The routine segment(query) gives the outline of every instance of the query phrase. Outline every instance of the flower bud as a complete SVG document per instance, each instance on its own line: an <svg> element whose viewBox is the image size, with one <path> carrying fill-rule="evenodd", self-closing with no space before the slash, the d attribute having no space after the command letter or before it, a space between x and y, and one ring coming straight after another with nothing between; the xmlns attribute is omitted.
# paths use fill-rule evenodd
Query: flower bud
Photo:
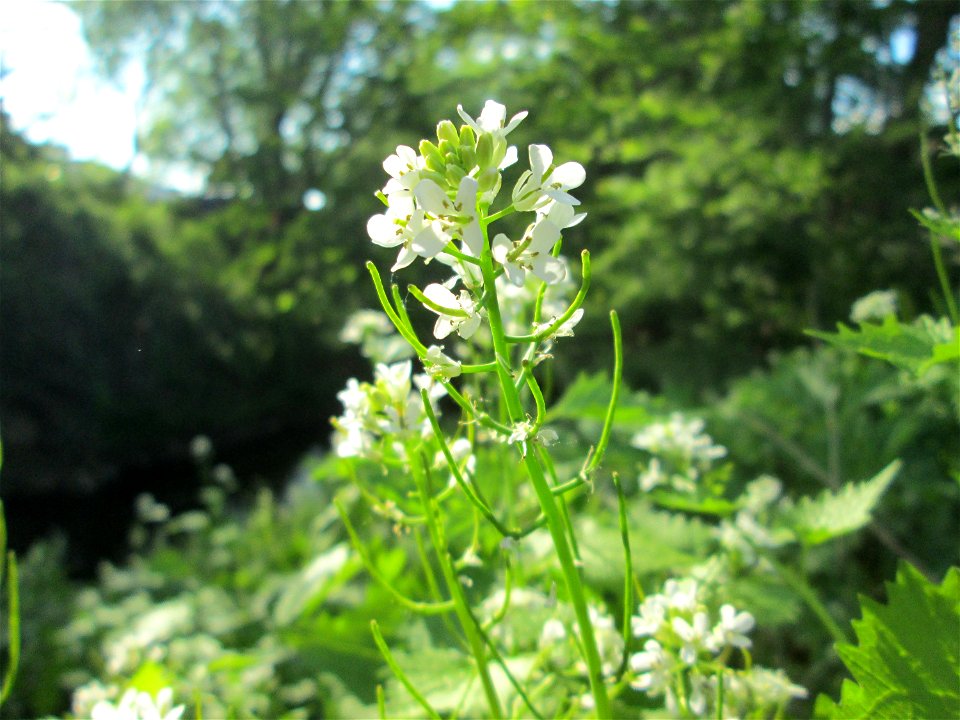
<svg viewBox="0 0 960 720"><path fill-rule="evenodd" d="M506 156L508 148L508 144L504 138L495 138L492 153L491 163L494 167L498 167L503 161Z"/></svg>
<svg viewBox="0 0 960 720"><path fill-rule="evenodd" d="M476 152L472 146L462 145L460 147L460 153L461 163L464 168L471 169L477 165Z"/></svg>
<svg viewBox="0 0 960 720"><path fill-rule="evenodd" d="M459 144L458 142L450 142L446 140L441 140L438 145L439 150L442 155L446 156L452 154L456 156L457 149Z"/></svg>
<svg viewBox="0 0 960 720"><path fill-rule="evenodd" d="M455 186L459 185L460 181L466 174L466 172L463 168L456 164L446 164L446 176L447 180L451 185Z"/></svg>
<svg viewBox="0 0 960 720"><path fill-rule="evenodd" d="M419 147L420 153L424 158L426 163L427 168L438 172L443 170L444 163L442 155L436 146L426 139L420 141Z"/></svg>
<svg viewBox="0 0 960 720"><path fill-rule="evenodd" d="M488 133L483 133L477 142L476 153L477 164L482 168L487 168L491 166L493 154L493 137Z"/></svg>
<svg viewBox="0 0 960 720"><path fill-rule="evenodd" d="M444 120L437 124L437 135L438 141L446 141L453 144L459 144L459 136L453 123L448 120Z"/></svg>
<svg viewBox="0 0 960 720"><path fill-rule="evenodd" d="M477 144L477 139L473 130L469 125L462 125L460 130L459 141L461 146L466 146L473 147Z"/></svg>
<svg viewBox="0 0 960 720"><path fill-rule="evenodd" d="M497 184L500 174L495 167L488 167L480 173L478 178L479 191L482 193L489 191Z"/></svg>

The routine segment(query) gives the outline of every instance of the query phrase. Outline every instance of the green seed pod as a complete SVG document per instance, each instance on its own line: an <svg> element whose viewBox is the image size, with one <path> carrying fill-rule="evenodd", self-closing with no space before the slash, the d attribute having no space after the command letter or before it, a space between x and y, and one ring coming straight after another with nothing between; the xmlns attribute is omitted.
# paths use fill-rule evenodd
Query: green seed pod
<svg viewBox="0 0 960 720"><path fill-rule="evenodd" d="M428 168L438 172L442 172L444 168L444 162L443 157L438 148L429 141L424 139L420 142L419 147L420 153L424 158Z"/></svg>
<svg viewBox="0 0 960 720"><path fill-rule="evenodd" d="M462 125L460 130L459 141L460 145L474 147L477 141L474 131L469 125Z"/></svg>
<svg viewBox="0 0 960 720"><path fill-rule="evenodd" d="M444 120L437 124L437 135L438 141L446 141L453 144L458 144L459 138L456 128L450 120Z"/></svg>
<svg viewBox="0 0 960 720"><path fill-rule="evenodd" d="M493 154L493 137L488 133L482 133L478 139L476 149L476 162L482 168L487 168L491 166Z"/></svg>

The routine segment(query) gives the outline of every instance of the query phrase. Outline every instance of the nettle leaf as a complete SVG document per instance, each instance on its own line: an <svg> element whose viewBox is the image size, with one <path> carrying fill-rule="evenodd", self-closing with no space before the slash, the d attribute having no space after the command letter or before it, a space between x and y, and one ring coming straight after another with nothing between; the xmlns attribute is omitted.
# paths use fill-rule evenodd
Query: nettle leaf
<svg viewBox="0 0 960 720"><path fill-rule="evenodd" d="M960 665L960 568L952 567L940 586L931 583L909 564L901 563L895 583L887 584L888 601L886 606L861 596L862 619L852 623L859 642L857 646L846 644L838 645L837 652L855 679L843 682L839 704L823 694L816 700L817 717L853 719L956 718L960 712L960 680L956 671Z"/></svg>
<svg viewBox="0 0 960 720"><path fill-rule="evenodd" d="M794 507L788 507L779 520L795 533L802 543L810 545L819 544L858 530L870 521L873 509L901 467L901 461L895 460L869 480L857 483L847 483L837 492L825 491L814 498L804 497Z"/></svg>
<svg viewBox="0 0 960 720"><path fill-rule="evenodd" d="M866 356L884 360L919 377L936 364L960 361L960 328L953 328L945 317L938 320L923 315L911 324L902 324L893 316L887 316L881 324L861 323L858 331L838 322L838 332L834 333L806 330L807 334L825 341L835 346L855 351Z"/></svg>

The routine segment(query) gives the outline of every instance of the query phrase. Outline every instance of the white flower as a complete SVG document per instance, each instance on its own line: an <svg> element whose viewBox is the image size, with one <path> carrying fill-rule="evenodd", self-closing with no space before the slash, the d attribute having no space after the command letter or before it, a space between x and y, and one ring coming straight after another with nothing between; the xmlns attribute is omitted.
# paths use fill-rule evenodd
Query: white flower
<svg viewBox="0 0 960 720"><path fill-rule="evenodd" d="M755 667L748 673L744 673L743 677L752 694L755 705L772 704L783 704L794 698L805 698L808 694L807 689L791 682L784 672L780 670L772 670L760 667Z"/></svg>
<svg viewBox="0 0 960 720"><path fill-rule="evenodd" d="M547 212L538 213L537 221L528 227L520 241L512 243L507 236L501 233L495 237L491 247L493 256L505 269L507 278L516 286L523 286L528 271L549 285L555 284L563 281L566 275L566 265L563 260L552 255L553 246L560 238L562 230L577 224L587 215L583 214L575 215L571 207L566 205L552 205Z"/></svg>
<svg viewBox="0 0 960 720"><path fill-rule="evenodd" d="M396 154L390 155L383 163L383 168L396 182L399 187L408 190L412 190L420 180L422 171L425 167L424 159L418 155L414 149L404 145L399 145L396 150ZM388 180L388 185L384 190L384 194L391 195L388 189L393 190L394 186Z"/></svg>
<svg viewBox="0 0 960 720"><path fill-rule="evenodd" d="M483 132L490 133L502 138L508 134L529 114L526 110L514 115L505 127L506 107L493 100L487 100L478 119L474 120L469 114L464 111L462 105L457 106L458 115L478 134Z"/></svg>
<svg viewBox="0 0 960 720"><path fill-rule="evenodd" d="M443 250L450 241L450 237L444 232L441 221L427 219L422 209L416 209L409 215L405 217L395 214L392 208L386 213L372 216L367 223L368 234L374 243L383 247L401 246L397 259L390 272L394 272L408 266L419 256L428 259L433 258Z"/></svg>
<svg viewBox="0 0 960 720"><path fill-rule="evenodd" d="M474 257L480 257L483 245L483 236L476 214L477 198L479 185L475 178L464 175L459 184L456 200L451 200L443 189L432 180L426 179L419 182L414 191L417 201L423 209L437 217L443 218L448 224L445 230L458 229L467 251Z"/></svg>
<svg viewBox="0 0 960 720"><path fill-rule="evenodd" d="M538 432L534 432L534 423L528 420L517 423L507 441L509 443L532 441L547 446L557 443L558 435L552 428L541 428Z"/></svg>
<svg viewBox="0 0 960 720"><path fill-rule="evenodd" d="M410 360L389 365L380 363L375 366L375 380L377 389L385 393L390 403L398 405L407 401L411 388L411 378L412 365Z"/></svg>
<svg viewBox="0 0 960 720"><path fill-rule="evenodd" d="M438 339L443 339L455 331L464 339L470 338L479 328L481 318L477 304L468 290L461 290L459 296L455 296L451 291L442 285L433 283L424 288L423 294L435 307L426 304L427 309L439 316L434 327L434 336Z"/></svg>
<svg viewBox="0 0 960 720"><path fill-rule="evenodd" d="M562 337L574 337L573 330L583 317L584 311L581 307L573 312L569 318L565 321L552 333L544 339ZM555 316L548 321L543 323L536 323L534 327L534 333L538 334L546 330L554 324L559 319Z"/></svg>
<svg viewBox="0 0 960 720"><path fill-rule="evenodd" d="M565 639L567 635L566 630L562 622L554 617L545 622L540 637L539 642L541 648L552 645Z"/></svg>
<svg viewBox="0 0 960 720"><path fill-rule="evenodd" d="M895 291L889 290L879 290L870 293L860 298L853 303L850 314L850 319L855 322L862 323L872 320L883 320L886 316L896 315L897 309L897 295Z"/></svg>
<svg viewBox="0 0 960 720"><path fill-rule="evenodd" d="M686 664L691 666L696 663L701 649L709 649L707 643L710 630L708 615L703 611L694 613L692 624L682 617L673 617L670 625L683 642L680 654L681 660Z"/></svg>
<svg viewBox="0 0 960 720"><path fill-rule="evenodd" d="M664 585L663 594L668 607L675 610L690 612L695 611L698 605L698 590L697 581L687 578L679 581L671 579L666 581Z"/></svg>
<svg viewBox="0 0 960 720"><path fill-rule="evenodd" d="M749 612L738 612L731 604L724 604L720 609L720 620L713 629L710 640L711 649L718 651L726 645L742 648L749 648L752 644L750 639L745 635L754 628L755 620Z"/></svg>
<svg viewBox="0 0 960 720"><path fill-rule="evenodd" d="M424 359L425 370L432 376L447 379L459 376L462 370L461 363L443 353L441 347L432 344L428 349Z"/></svg>
<svg viewBox="0 0 960 720"><path fill-rule="evenodd" d="M140 692L133 688L129 688L121 698L119 704L115 705L106 700L102 700L93 707L91 713L92 720L179 720L185 709L185 705L172 706L173 692L171 688L164 688L157 693L156 699L147 692Z"/></svg>
<svg viewBox="0 0 960 720"><path fill-rule="evenodd" d="M635 637L650 636L657 634L666 623L667 605L666 599L661 595L652 595L646 597L639 608L639 614L631 617L632 632Z"/></svg>
<svg viewBox="0 0 960 720"><path fill-rule="evenodd" d="M374 333L383 335L395 331L389 319L382 311L365 309L355 311L349 316L339 335L339 339L344 343L360 344L368 334Z"/></svg>
<svg viewBox="0 0 960 720"><path fill-rule="evenodd" d="M687 421L681 413L673 413L666 422L652 423L635 435L631 441L632 445L656 455L667 455L687 463L705 465L725 456L727 451L723 446L713 444L712 438L703 432L704 426L703 420L697 418Z"/></svg>
<svg viewBox="0 0 960 720"><path fill-rule="evenodd" d="M656 697L665 693L671 688L672 680L672 674L675 663L673 656L665 651L658 641L650 639L644 645L644 651L630 655L629 662L630 669L638 676L630 683L633 688L644 692L651 697Z"/></svg>
<svg viewBox="0 0 960 720"><path fill-rule="evenodd" d="M568 205L580 205L579 201L566 191L581 186L585 179L585 170L578 162L568 162L556 167L553 164L553 153L547 145L530 145L528 149L530 164L530 170L525 171L518 180L512 193L513 205L517 210L526 211L544 208L552 202Z"/></svg>

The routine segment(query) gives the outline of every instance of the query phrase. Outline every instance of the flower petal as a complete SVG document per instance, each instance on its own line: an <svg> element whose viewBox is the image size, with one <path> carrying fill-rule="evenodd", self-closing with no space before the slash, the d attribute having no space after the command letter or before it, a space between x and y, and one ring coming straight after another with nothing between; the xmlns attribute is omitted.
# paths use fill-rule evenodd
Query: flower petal
<svg viewBox="0 0 960 720"><path fill-rule="evenodd" d="M414 194L421 207L427 211L435 215L444 215L453 212L453 205L443 189L433 181L428 179L424 179L419 182L414 190Z"/></svg>
<svg viewBox="0 0 960 720"><path fill-rule="evenodd" d="M371 217L367 223L367 232L374 244L384 247L393 247L403 242L403 235L402 228L396 224L395 219L386 214L379 214Z"/></svg>

